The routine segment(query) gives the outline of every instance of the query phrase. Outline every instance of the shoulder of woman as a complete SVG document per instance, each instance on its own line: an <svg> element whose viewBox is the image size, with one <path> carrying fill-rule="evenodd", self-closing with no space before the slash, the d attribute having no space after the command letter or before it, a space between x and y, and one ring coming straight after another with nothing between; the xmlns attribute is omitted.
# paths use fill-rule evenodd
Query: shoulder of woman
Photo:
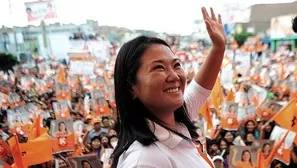
<svg viewBox="0 0 297 168"><path fill-rule="evenodd" d="M118 168L146 168L168 168L172 167L172 166L168 157L161 151L157 145L153 144L149 146L144 146L138 142L136 140L128 149L127 151L126 151L120 156L118 164Z"/></svg>

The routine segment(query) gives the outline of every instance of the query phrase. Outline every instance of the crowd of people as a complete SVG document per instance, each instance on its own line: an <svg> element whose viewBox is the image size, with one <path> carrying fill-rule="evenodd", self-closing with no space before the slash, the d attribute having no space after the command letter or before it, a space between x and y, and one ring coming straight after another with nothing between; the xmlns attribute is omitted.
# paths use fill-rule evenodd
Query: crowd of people
<svg viewBox="0 0 297 168"><path fill-rule="evenodd" d="M33 165L26 165L32 167L77 167L79 163L83 168L98 166L98 161L105 167L109 167L112 163L112 154L118 143L119 128L116 113L117 108L115 104L114 87L114 66L116 55L112 55L108 62L96 64L96 75L85 76L81 75L72 75L69 69L69 64L59 63L55 59L45 60L36 56L33 61L24 63L14 67L12 71L0 73L1 86L0 106L1 104L0 127L1 146L0 155L6 166L16 164L18 160L13 150L9 151L6 145L14 145L8 141L17 136L17 143L24 144L34 142L31 138L37 128L40 134L35 136L35 140L43 136L41 132L45 129L45 134L51 135L51 140L57 140L57 148L53 145L52 159ZM296 108L288 108L297 97L297 69L296 65L297 51L290 51L290 46L283 46L276 52L272 52L267 48L263 48L261 52L249 50L242 50L230 47L225 53L234 53L239 57L247 53L251 55L256 55L260 58L266 56L266 61L252 58L248 67L242 66L243 63L233 63L229 55L225 55L222 67L222 71L229 68L233 69L232 83L228 85L221 83L219 76L208 100L201 109L197 109L197 116L192 123L196 126L196 132L199 136L196 140L200 146L209 154L216 168L256 168L263 162L273 168L297 167L297 138L293 128L295 124L295 119L282 118L276 114L285 112L288 118ZM167 41L180 59L187 76L187 81L189 85L199 70L210 51L197 43L189 44L190 51L179 48L178 43ZM288 128L281 122L292 121L292 129ZM90 156L97 156L92 160ZM76 166L72 166L75 161Z"/></svg>

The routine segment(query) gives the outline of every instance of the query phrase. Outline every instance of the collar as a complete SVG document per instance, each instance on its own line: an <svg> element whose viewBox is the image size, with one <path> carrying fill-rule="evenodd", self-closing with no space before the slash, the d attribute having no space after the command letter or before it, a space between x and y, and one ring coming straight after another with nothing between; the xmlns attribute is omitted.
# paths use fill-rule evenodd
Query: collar
<svg viewBox="0 0 297 168"><path fill-rule="evenodd" d="M157 138L159 142L172 149L176 147L183 139L183 138L168 130L156 123L149 120L148 121L148 125L150 129L154 134ZM187 127L182 124L180 124L176 123L176 131L188 137L191 137Z"/></svg>

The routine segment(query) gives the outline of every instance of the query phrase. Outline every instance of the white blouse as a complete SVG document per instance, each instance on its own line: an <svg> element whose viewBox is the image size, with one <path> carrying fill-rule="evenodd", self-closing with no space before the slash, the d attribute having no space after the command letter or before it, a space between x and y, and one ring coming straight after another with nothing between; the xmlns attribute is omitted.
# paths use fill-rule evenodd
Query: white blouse
<svg viewBox="0 0 297 168"><path fill-rule="evenodd" d="M147 147L143 146L137 141L131 144L127 151L126 151L120 156L119 161L117 167L120 168L206 168L210 167L208 163L200 156L194 143L186 140L175 134L170 132L164 128L155 123L151 122L150 121L149 125L151 129L159 140L153 144ZM194 80L188 85L185 91L184 98L186 103L190 118L192 121L197 115L197 113L201 106L205 103L211 92L211 91L206 89L202 87ZM176 129L177 131L190 138L190 134L187 128L183 125L177 124ZM207 157L211 160L209 156Z"/></svg>

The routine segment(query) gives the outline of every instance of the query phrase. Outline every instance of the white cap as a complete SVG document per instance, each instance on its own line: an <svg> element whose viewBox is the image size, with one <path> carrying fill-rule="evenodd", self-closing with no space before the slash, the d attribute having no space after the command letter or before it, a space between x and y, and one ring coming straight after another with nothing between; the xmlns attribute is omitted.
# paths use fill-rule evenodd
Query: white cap
<svg viewBox="0 0 297 168"><path fill-rule="evenodd" d="M221 160L223 163L224 160L222 156L218 155L217 155L213 157L212 160L213 162L217 160Z"/></svg>

